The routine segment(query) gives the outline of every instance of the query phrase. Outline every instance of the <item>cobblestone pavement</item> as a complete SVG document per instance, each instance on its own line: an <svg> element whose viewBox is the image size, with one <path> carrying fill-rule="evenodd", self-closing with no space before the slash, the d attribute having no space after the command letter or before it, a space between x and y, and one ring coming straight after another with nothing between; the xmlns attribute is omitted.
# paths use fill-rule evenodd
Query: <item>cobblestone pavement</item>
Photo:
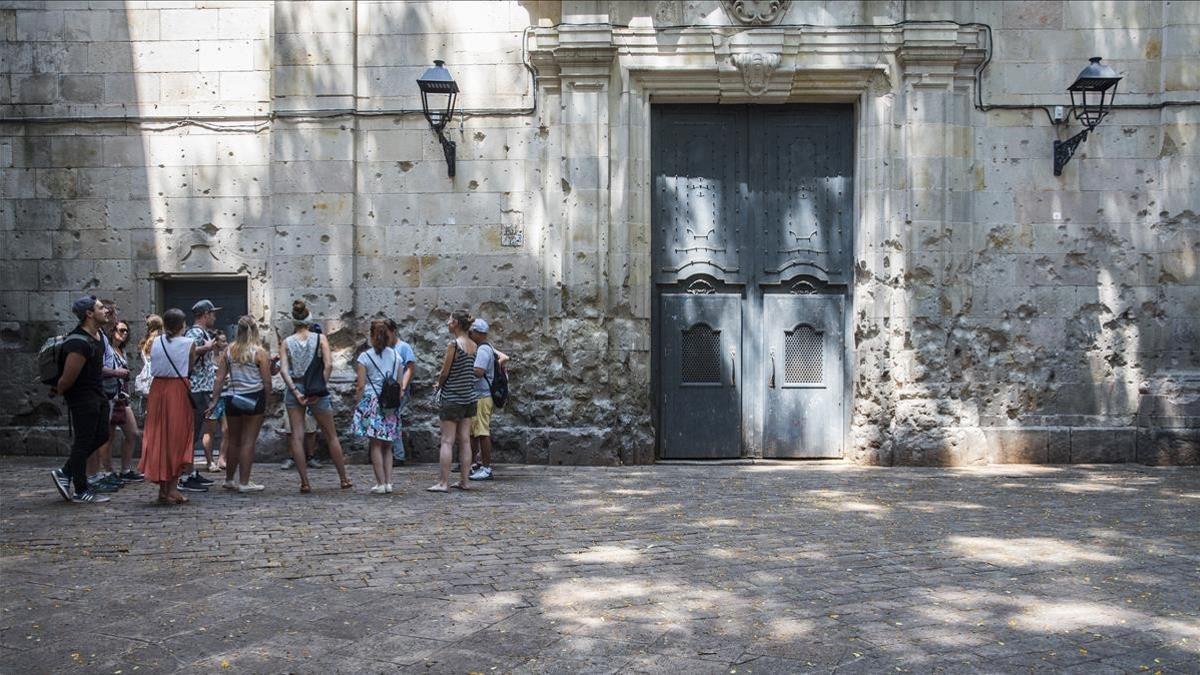
<svg viewBox="0 0 1200 675"><path fill-rule="evenodd" d="M507 467L475 494L428 495L431 466L399 468L397 494L369 496L369 467L352 467L355 491L340 491L332 468L314 472L314 495L299 495L294 474L261 464L254 475L268 490L250 497L216 490L182 507L152 506L153 485L130 486L104 506L69 505L55 495L43 460L0 458L0 672L304 672L535 673L648 672L723 673L863 672L1200 672L1200 470L1137 467L998 467L971 470L867 468L831 464L598 468Z"/></svg>

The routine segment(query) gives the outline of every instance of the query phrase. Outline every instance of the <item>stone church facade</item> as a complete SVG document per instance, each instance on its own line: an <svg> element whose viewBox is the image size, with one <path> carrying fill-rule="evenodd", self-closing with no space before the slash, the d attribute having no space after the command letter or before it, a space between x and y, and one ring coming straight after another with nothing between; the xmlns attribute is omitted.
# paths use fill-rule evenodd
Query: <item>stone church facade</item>
<svg viewBox="0 0 1200 675"><path fill-rule="evenodd" d="M864 464L972 465L993 462L1095 462L1196 463L1200 452L1200 104L1200 3L1172 1L668 0L633 2L598 0L463 2L150 0L37 2L0 1L0 346L6 362L0 432L6 452L53 452L65 446L66 413L33 382L33 352L45 337L70 326L69 300L83 291L115 299L137 326L142 315L207 293L281 331L293 298L306 298L343 357L360 341L371 318L393 316L420 357L416 403L408 413L418 457L429 454L436 436L428 388L444 345L446 312L464 306L490 321L497 346L512 355L513 402L495 421L501 460L553 464L637 464L664 458L840 457ZM1122 76L1112 111L1055 177L1052 144L1080 131L1076 120L1055 124L1070 83L1094 55ZM445 61L461 92L446 134L456 145L455 176L425 116L415 80L437 59ZM349 358L338 358L337 385L348 408Z"/></svg>

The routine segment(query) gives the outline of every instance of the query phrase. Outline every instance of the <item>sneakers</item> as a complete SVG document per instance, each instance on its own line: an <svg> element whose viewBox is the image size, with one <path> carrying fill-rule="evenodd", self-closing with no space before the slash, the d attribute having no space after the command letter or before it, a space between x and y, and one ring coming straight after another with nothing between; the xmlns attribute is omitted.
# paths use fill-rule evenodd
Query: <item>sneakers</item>
<svg viewBox="0 0 1200 675"><path fill-rule="evenodd" d="M492 470L490 467L482 466L469 475L469 480L476 481L491 480L493 479Z"/></svg>
<svg viewBox="0 0 1200 675"><path fill-rule="evenodd" d="M289 457L282 461L279 469L285 470L289 470L295 468L295 463L293 459Z"/></svg>
<svg viewBox="0 0 1200 675"><path fill-rule="evenodd" d="M236 490L240 493L258 492L264 490L265 486L251 482L244 484L239 484Z"/></svg>
<svg viewBox="0 0 1200 675"><path fill-rule="evenodd" d="M225 480L222 484L222 488L228 490L237 490L237 483L233 480Z"/></svg>
<svg viewBox="0 0 1200 675"><path fill-rule="evenodd" d="M314 469L318 469L322 468L322 464L314 457L308 458L306 463L308 468Z"/></svg>
<svg viewBox="0 0 1200 675"><path fill-rule="evenodd" d="M143 482L145 479L144 475L133 469L131 469L118 474L118 477L125 482Z"/></svg>
<svg viewBox="0 0 1200 675"><path fill-rule="evenodd" d="M208 492L208 486L202 482L198 481L194 475L190 475L179 481L178 488L179 490L189 492Z"/></svg>
<svg viewBox="0 0 1200 675"><path fill-rule="evenodd" d="M96 494L93 490L89 489L82 492L76 492L71 499L72 502L77 503L102 503L110 501L110 498Z"/></svg>
<svg viewBox="0 0 1200 675"><path fill-rule="evenodd" d="M370 488L370 493L375 494L382 495L387 493L387 489L386 485L382 484L378 484Z"/></svg>
<svg viewBox="0 0 1200 675"><path fill-rule="evenodd" d="M56 489L66 501L72 501L72 494L70 490L71 480L61 469L56 469L51 472Z"/></svg>
<svg viewBox="0 0 1200 675"><path fill-rule="evenodd" d="M89 490L96 493L116 493L121 487L122 483L112 474L96 478L95 480L89 480Z"/></svg>
<svg viewBox="0 0 1200 675"><path fill-rule="evenodd" d="M208 486L214 484L213 480L203 476L197 471L193 471L190 478L196 481L205 486Z"/></svg>
<svg viewBox="0 0 1200 675"><path fill-rule="evenodd" d="M393 491L393 485L390 483L388 483L384 485L385 489L386 494L391 494Z"/></svg>

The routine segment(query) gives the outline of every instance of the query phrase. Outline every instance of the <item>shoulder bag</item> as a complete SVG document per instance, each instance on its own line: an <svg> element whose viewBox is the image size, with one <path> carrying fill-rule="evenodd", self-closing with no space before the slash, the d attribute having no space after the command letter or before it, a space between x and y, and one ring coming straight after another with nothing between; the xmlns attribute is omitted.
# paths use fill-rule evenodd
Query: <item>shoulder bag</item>
<svg viewBox="0 0 1200 675"><path fill-rule="evenodd" d="M321 345L320 335L317 335L314 355L301 379L303 394L306 398L312 397L319 398L327 396L329 392L327 383L324 376L325 367Z"/></svg>

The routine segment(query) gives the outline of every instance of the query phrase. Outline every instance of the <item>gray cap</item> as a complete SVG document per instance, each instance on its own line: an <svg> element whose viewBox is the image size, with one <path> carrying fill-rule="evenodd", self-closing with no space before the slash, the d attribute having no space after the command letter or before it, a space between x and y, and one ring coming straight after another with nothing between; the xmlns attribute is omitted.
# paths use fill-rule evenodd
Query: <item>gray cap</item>
<svg viewBox="0 0 1200 675"><path fill-rule="evenodd" d="M216 307L209 299L203 299L192 305L192 310L194 314L200 314L212 311L217 311L223 308L219 307Z"/></svg>
<svg viewBox="0 0 1200 675"><path fill-rule="evenodd" d="M489 330L489 327L487 322L481 318L476 318L471 325L470 330L482 334L487 334Z"/></svg>

